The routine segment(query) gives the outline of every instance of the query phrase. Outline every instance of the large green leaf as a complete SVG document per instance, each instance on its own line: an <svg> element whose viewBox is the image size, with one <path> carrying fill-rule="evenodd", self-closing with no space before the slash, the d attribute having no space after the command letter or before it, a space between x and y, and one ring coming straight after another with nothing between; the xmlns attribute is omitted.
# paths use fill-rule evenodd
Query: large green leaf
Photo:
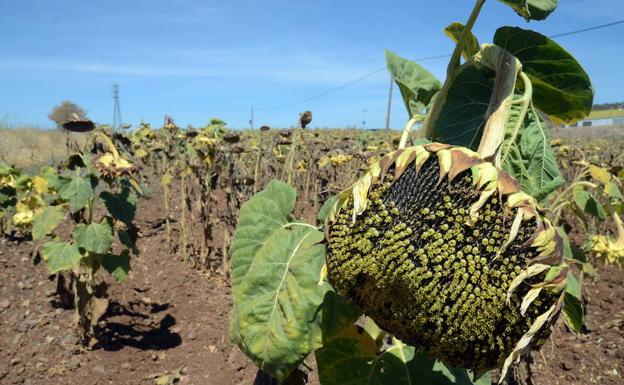
<svg viewBox="0 0 624 385"><path fill-rule="evenodd" d="M472 32L469 31L467 39L462 49L462 56L467 60L471 57L479 52L480 48L479 43L477 39ZM461 35L465 28L464 24L458 22L454 22L446 27L443 32L449 37L456 43L460 40Z"/></svg>
<svg viewBox="0 0 624 385"><path fill-rule="evenodd" d="M35 241L41 239L51 232L58 226L65 216L65 208L62 206L49 206L34 216L33 221L32 236Z"/></svg>
<svg viewBox="0 0 624 385"><path fill-rule="evenodd" d="M502 168L516 178L520 183L523 191L541 201L565 182L561 174L547 134L547 127L539 115L531 106L529 100L523 103L516 103L512 105L503 143L500 150L500 163Z"/></svg>
<svg viewBox="0 0 624 385"><path fill-rule="evenodd" d="M100 196L110 214L115 218L127 224L130 224L134 218L136 212L137 198L135 194L131 193L129 188L125 187L122 192L114 194L107 191L103 191Z"/></svg>
<svg viewBox="0 0 624 385"><path fill-rule="evenodd" d="M523 66L523 70L531 79L533 86L533 102L536 108L550 116L552 120L558 123L577 121L588 116L591 110L593 101L593 90L589 76L573 56L551 39L536 32L515 27L501 27L495 32L494 43L510 52L519 59Z"/></svg>
<svg viewBox="0 0 624 385"><path fill-rule="evenodd" d="M73 237L77 245L87 251L98 254L104 254L108 252L112 244L114 238L112 225L109 220L105 219L100 223L92 223L88 225L82 224L76 225L73 233Z"/></svg>
<svg viewBox="0 0 624 385"><path fill-rule="evenodd" d="M54 274L61 271L71 270L76 266L82 257L76 245L64 242L52 241L45 244L42 251L43 258L50 273Z"/></svg>
<svg viewBox="0 0 624 385"><path fill-rule="evenodd" d="M252 262L253 257L275 231L291 222L290 214L294 208L296 197L296 190L282 182L273 180L269 183L264 190L256 194L241 207L239 219L230 251L232 282L233 286L237 286L245 276Z"/></svg>
<svg viewBox="0 0 624 385"><path fill-rule="evenodd" d="M429 385L469 385L473 384L466 370L451 368L431 358L424 352L417 352L415 348L407 345L396 339L383 352L378 352L376 343L373 339L364 329L351 325L325 343L322 348L316 351L316 357L320 381L324 385L410 385L414 384ZM488 374L478 379L477 384L483 385L492 383Z"/></svg>
<svg viewBox="0 0 624 385"><path fill-rule="evenodd" d="M459 68L452 79L446 95L439 95L435 103L443 103L439 113L434 117L430 117L432 126L428 134L431 140L466 147L477 150L485 123L494 84L493 72L472 62L467 62Z"/></svg>
<svg viewBox="0 0 624 385"><path fill-rule="evenodd" d="M130 269L130 256L128 250L124 250L120 255L108 254L103 255L100 260L101 264L111 275L116 281L122 283L127 280Z"/></svg>
<svg viewBox="0 0 624 385"><path fill-rule="evenodd" d="M401 57L386 49L386 61L388 70L399 88L409 115L411 117L423 114L425 109L429 104L434 95L440 90L441 84L431 73L415 62Z"/></svg>
<svg viewBox="0 0 624 385"><path fill-rule="evenodd" d="M250 199L241 209L238 229L235 233L231 251L231 258L233 277L234 311L230 326L230 337L249 357L274 378L282 380L303 361L306 356L321 345L320 316L319 312L328 284L318 285L326 249L321 243L324 235L317 228L307 224L290 221L289 215L294 205L297 191L283 182L272 181L267 188Z"/></svg>
<svg viewBox="0 0 624 385"><path fill-rule="evenodd" d="M98 181L92 176L83 177L78 175L74 175L70 178L61 178L55 186L61 198L69 202L71 210L74 212L79 210L85 207L94 194L94 189Z"/></svg>
<svg viewBox="0 0 624 385"><path fill-rule="evenodd" d="M554 11L558 4L558 0L498 0L508 5L513 9L521 16L527 20L544 20L548 15Z"/></svg>

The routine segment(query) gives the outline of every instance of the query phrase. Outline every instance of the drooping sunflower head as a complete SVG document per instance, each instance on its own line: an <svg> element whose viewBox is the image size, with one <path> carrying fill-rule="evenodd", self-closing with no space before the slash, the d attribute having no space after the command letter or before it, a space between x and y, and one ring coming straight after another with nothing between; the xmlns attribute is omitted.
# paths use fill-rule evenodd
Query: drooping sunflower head
<svg viewBox="0 0 624 385"><path fill-rule="evenodd" d="M480 372L497 367L504 367L503 377L510 364L524 352L545 338L561 307L565 286L566 267L562 264L561 241L550 221L541 215L533 198L521 192L516 181L468 149L433 143L388 153L350 188L341 193L327 220L326 237L328 248L327 267L329 280L340 293L350 298L381 326L405 342L425 349L433 356L451 365Z"/></svg>
<svg viewBox="0 0 624 385"><path fill-rule="evenodd" d="M94 159L94 167L101 173L103 177L113 179L122 176L129 176L135 174L138 168L129 161L121 157L110 152L107 152L99 156Z"/></svg>

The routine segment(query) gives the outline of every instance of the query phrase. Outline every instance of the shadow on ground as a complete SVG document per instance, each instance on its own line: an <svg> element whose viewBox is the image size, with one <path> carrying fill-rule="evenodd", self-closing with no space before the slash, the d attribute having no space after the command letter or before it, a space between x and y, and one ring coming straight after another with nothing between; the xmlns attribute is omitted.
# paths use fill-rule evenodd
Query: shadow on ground
<svg viewBox="0 0 624 385"><path fill-rule="evenodd" d="M100 333L99 341L95 347L110 351L117 351L129 347L144 350L164 350L173 348L181 344L182 340L179 334L170 330L176 323L176 319L169 313L165 314L158 322L154 321L154 316L169 309L170 304L150 304L146 305L140 302L131 302L127 305L123 305L117 302L111 302L108 310L100 323L104 325Z"/></svg>

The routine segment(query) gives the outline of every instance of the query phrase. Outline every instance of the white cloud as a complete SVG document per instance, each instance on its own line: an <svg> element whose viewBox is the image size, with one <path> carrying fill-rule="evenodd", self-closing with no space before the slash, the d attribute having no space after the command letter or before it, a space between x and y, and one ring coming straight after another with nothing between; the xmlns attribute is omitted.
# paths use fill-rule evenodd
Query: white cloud
<svg viewBox="0 0 624 385"><path fill-rule="evenodd" d="M170 52L157 52L150 55L141 54L142 62L135 62L92 60L79 57L45 57L5 56L0 59L0 70L6 73L61 72L66 73L127 76L156 77L191 77L260 83L271 82L284 82L294 85L336 85L350 81L383 65L382 56L378 60L362 62L332 59L330 55L324 57L302 48L283 55L271 48L252 47L248 49L214 50L201 50Z"/></svg>

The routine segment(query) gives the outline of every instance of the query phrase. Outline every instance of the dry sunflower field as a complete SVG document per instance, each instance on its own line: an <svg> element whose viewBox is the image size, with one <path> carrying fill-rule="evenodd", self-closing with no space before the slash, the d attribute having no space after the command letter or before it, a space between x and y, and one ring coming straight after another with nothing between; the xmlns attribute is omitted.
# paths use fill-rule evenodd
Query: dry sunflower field
<svg viewBox="0 0 624 385"><path fill-rule="evenodd" d="M500 26L489 43L480 44L472 30L486 0L477 0L466 23L453 22L443 31L456 43L443 82L417 63L387 50L386 64L406 107L408 118L403 131L310 129L311 111L301 113L298 126L288 129L231 130L218 118L199 128L180 128L169 115L161 128L142 123L133 130L116 130L73 115L58 132L2 131L0 165L0 384L66 383L71 384L428 384L622 384L624 365L624 185L624 141L619 129L551 129L575 123L590 115L594 95L591 80L579 62L553 39L528 29ZM546 19L558 2L501 0L527 21Z"/></svg>
<svg viewBox="0 0 624 385"><path fill-rule="evenodd" d="M67 285L67 272L50 273L45 261L45 240L39 210L61 202L52 184L41 181L56 178L69 164L58 163L54 172L44 167L40 173L26 174L3 165L3 192L7 191L9 176L25 189L16 194L35 213L31 222L17 225L13 220L19 209L3 211L4 234L0 244L2 295L0 318L2 325L2 384L51 382L100 384L109 383L147 384L156 383L252 383L258 368L229 341L228 324L232 306L231 273L227 255L242 205L275 178L290 181L300 198L294 208L294 215L313 224L324 201L351 185L357 175L398 145L399 132L339 130L305 130L296 134L291 129L250 132L228 132L217 124L192 133L174 126L155 129L144 127L131 135L113 134L114 142L136 169L134 175L142 194L134 192L131 226L122 226L133 231L133 247L138 249L129 266L124 283L116 283L114 275L98 275L95 286L106 290L107 307L94 323L94 333L85 344L77 330L71 295L61 288L62 280ZM521 383L578 383L621 384L624 356L624 303L622 296L624 274L617 264L609 263L600 253L592 251L591 234L617 234L614 225L591 218L581 219L571 211L563 214L562 224L568 232L572 248L585 259L572 269L582 282L583 327L577 332L560 319L541 349L530 353L524 363L514 371L514 381ZM609 170L619 185L623 166L621 137L598 139L557 138L552 140L559 164L567 181L563 191L588 164ZM55 232L60 239L71 239L73 222L69 215L60 219ZM116 212L104 204L94 211L99 219ZM118 235L111 242L111 256L124 247ZM288 160L294 138L297 148L306 148ZM92 192L101 196L107 187L97 185ZM318 373L312 370L310 382L318 381Z"/></svg>

